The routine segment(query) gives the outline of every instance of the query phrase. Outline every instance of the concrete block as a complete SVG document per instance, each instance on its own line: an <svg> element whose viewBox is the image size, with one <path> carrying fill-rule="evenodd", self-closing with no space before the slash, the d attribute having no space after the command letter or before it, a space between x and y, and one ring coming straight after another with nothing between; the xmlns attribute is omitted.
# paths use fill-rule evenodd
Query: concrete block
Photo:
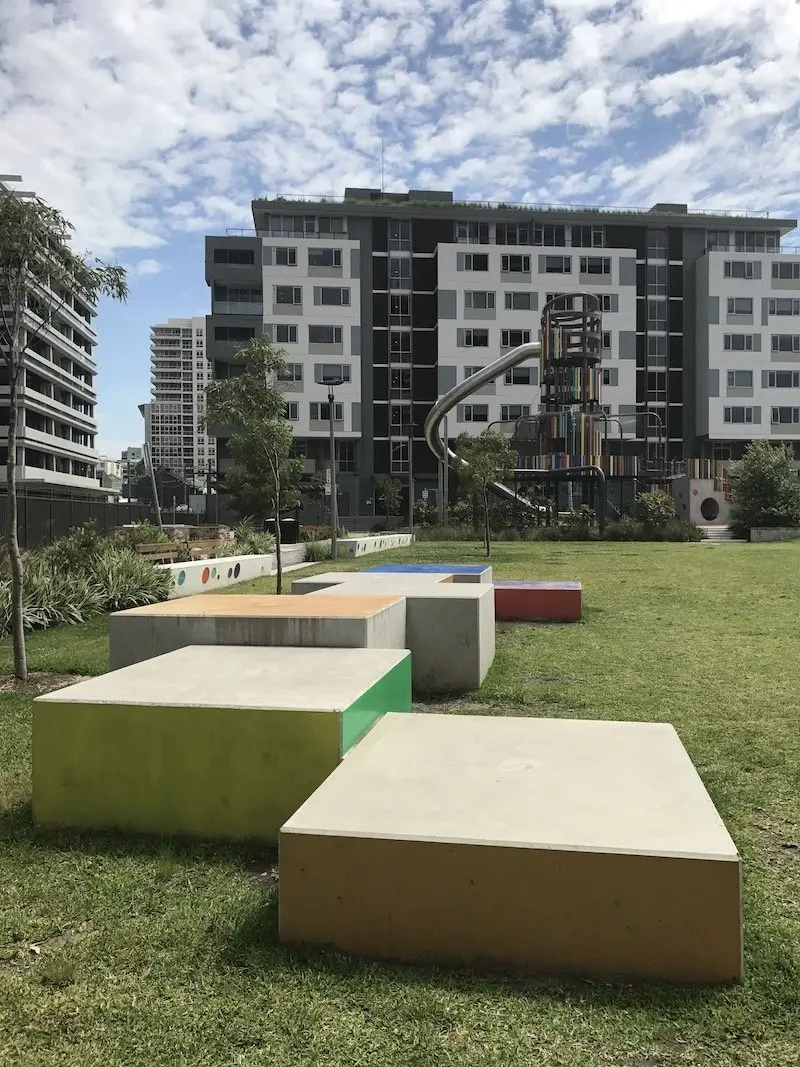
<svg viewBox="0 0 800 1067"><path fill-rule="evenodd" d="M304 594L344 583L352 584L356 582L382 588L387 582L397 583L398 579L409 585L422 585L427 586L445 583L452 583L454 577L450 574L436 573L412 573L400 575L393 572L377 572L371 570L343 571L327 572L297 579L292 582L292 594Z"/></svg>
<svg viewBox="0 0 800 1067"><path fill-rule="evenodd" d="M283 827L280 836L280 937L283 942L324 946L366 957L524 972L700 983L728 982L742 976L740 862L737 851L672 726L663 724L440 715L386 715Z"/></svg>
<svg viewBox="0 0 800 1067"><path fill-rule="evenodd" d="M289 596L221 595L201 595L128 610L111 615L109 620L110 666L113 670L191 645L292 646L312 647L405 648L405 604L399 596L331 598L325 601Z"/></svg>
<svg viewBox="0 0 800 1067"><path fill-rule="evenodd" d="M395 575L397 582L380 581L380 595L395 595L404 597L406 606L406 646L412 652L412 673L414 690L418 693L458 693L476 689L481 685L494 659L495 639L494 589L490 584L423 584L406 582L404 575ZM366 590L364 581L330 587L310 595L314 599L354 596L364 597Z"/></svg>
<svg viewBox="0 0 800 1067"><path fill-rule="evenodd" d="M345 752L387 711L411 711L410 656L406 651L373 649L194 647L181 649L41 697L35 702L33 732L33 812L37 824L218 838L276 840L280 826L334 769Z"/></svg>
<svg viewBox="0 0 800 1067"><path fill-rule="evenodd" d="M425 573L441 573L453 575L453 581L457 583L492 583L492 567L487 565L476 565L419 563L421 564L387 564L366 569L366 573L386 573L407 574L416 572Z"/></svg>
<svg viewBox="0 0 800 1067"><path fill-rule="evenodd" d="M376 535L355 535L351 537L341 538L337 541L339 553L343 557L356 557L381 551L410 546L414 539L412 534L396 533L385 533Z"/></svg>
<svg viewBox="0 0 800 1067"><path fill-rule="evenodd" d="M170 593L170 600L228 587L246 581L271 575L275 565L275 557L272 553L263 555L250 555L159 565L159 569L169 572L173 580L173 587Z"/></svg>
<svg viewBox="0 0 800 1067"><path fill-rule="evenodd" d="M495 595L495 612L497 620L543 622L575 622L581 620L582 587L580 582L549 582L498 581L494 583Z"/></svg>

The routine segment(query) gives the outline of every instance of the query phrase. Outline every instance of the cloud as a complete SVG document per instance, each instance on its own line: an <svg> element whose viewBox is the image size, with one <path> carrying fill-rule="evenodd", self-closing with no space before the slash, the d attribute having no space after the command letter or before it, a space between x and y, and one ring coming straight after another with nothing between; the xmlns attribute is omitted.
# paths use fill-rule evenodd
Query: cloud
<svg viewBox="0 0 800 1067"><path fill-rule="evenodd" d="M127 274L132 277L142 277L154 275L161 273L165 268L164 264L155 259L149 258L144 258L128 268Z"/></svg>
<svg viewBox="0 0 800 1067"><path fill-rule="evenodd" d="M0 124L4 170L23 174L25 184L58 206L77 225L76 244L104 256L124 249L141 277L157 259L135 259L135 253L155 250L182 232L211 232L252 225L248 204L253 194L342 192L346 184L379 185L383 141L387 186L453 188L459 197L557 203L590 194L601 203L651 203L658 199L685 200L693 205L797 211L796 175L800 166L800 7L792 0L694 0L399 0L140 0L50 0L8 0L0 5Z"/></svg>

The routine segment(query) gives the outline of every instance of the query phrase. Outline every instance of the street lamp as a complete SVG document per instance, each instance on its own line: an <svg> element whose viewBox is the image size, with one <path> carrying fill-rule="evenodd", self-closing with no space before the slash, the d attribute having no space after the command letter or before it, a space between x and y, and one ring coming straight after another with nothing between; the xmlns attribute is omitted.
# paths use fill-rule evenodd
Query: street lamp
<svg viewBox="0 0 800 1067"><path fill-rule="evenodd" d="M320 384L328 385L329 423L330 458L331 530L331 559L335 561L338 557L338 511L337 488L336 454L334 420L335 402L334 387L344 384L344 378L328 376L323 374Z"/></svg>

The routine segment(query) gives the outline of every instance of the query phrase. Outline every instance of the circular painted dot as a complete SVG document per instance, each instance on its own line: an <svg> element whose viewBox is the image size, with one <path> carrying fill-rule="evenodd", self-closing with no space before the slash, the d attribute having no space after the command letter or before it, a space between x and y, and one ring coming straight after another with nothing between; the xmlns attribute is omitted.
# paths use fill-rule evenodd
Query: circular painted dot
<svg viewBox="0 0 800 1067"><path fill-rule="evenodd" d="M210 575L210 571L208 567L205 567L202 572L201 579L202 584L206 584L209 580Z"/></svg>
<svg viewBox="0 0 800 1067"><path fill-rule="evenodd" d="M181 570L179 573L177 579L177 585L183 585L185 581L186 577L185 571Z"/></svg>
<svg viewBox="0 0 800 1067"><path fill-rule="evenodd" d="M233 573L233 569L229 567L228 569L227 576L230 579L232 577Z"/></svg>
<svg viewBox="0 0 800 1067"><path fill-rule="evenodd" d="M241 568L239 563L237 563L234 568L234 577L238 578Z"/></svg>
<svg viewBox="0 0 800 1067"><path fill-rule="evenodd" d="M216 567L212 567L211 573L211 577L214 578L217 576L217 572Z"/></svg>

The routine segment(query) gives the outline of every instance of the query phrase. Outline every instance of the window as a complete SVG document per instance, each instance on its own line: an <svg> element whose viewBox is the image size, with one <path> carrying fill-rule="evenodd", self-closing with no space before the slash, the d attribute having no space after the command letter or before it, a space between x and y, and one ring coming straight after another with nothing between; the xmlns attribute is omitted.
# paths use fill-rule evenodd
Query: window
<svg viewBox="0 0 800 1067"><path fill-rule="evenodd" d="M470 309L474 310L481 309L495 309L495 293L483 291L465 291L464 296L464 303L465 309Z"/></svg>
<svg viewBox="0 0 800 1067"><path fill-rule="evenodd" d="M649 330L665 331L667 327L667 300L647 300L647 325Z"/></svg>
<svg viewBox="0 0 800 1067"><path fill-rule="evenodd" d="M603 331L601 339L602 347L604 349L611 349L611 331Z"/></svg>
<svg viewBox="0 0 800 1067"><path fill-rule="evenodd" d="M246 341L253 338L255 335L254 327L238 326L216 326L214 336L216 341Z"/></svg>
<svg viewBox="0 0 800 1067"><path fill-rule="evenodd" d="M318 220L318 232L321 234L340 234L344 235L345 231L342 217L326 216L320 216ZM314 217L305 217L305 227L306 233L314 233Z"/></svg>
<svg viewBox="0 0 800 1067"><path fill-rule="evenodd" d="M313 402L309 404L310 412L310 421L330 421L330 406L328 402ZM343 421L343 404L339 402L334 402L334 422Z"/></svg>
<svg viewBox="0 0 800 1067"><path fill-rule="evenodd" d="M800 371L768 371L768 387L773 388L800 388Z"/></svg>
<svg viewBox="0 0 800 1067"><path fill-rule="evenodd" d="M602 226L580 225L572 225L571 230L571 241L572 247L603 247L604 243L604 230Z"/></svg>
<svg viewBox="0 0 800 1067"><path fill-rule="evenodd" d="M667 270L665 266L647 265L647 294L653 296L666 295Z"/></svg>
<svg viewBox="0 0 800 1067"><path fill-rule="evenodd" d="M390 325L411 325L410 310L410 297L407 295L402 295L390 294Z"/></svg>
<svg viewBox="0 0 800 1067"><path fill-rule="evenodd" d="M464 367L464 378L466 379L478 373L485 368L482 366L477 366L471 365Z"/></svg>
<svg viewBox="0 0 800 1067"><path fill-rule="evenodd" d="M298 329L297 325L291 324L265 324L264 329L267 336L276 344L297 343Z"/></svg>
<svg viewBox="0 0 800 1067"><path fill-rule="evenodd" d="M464 253L457 253L457 270L462 271L488 271L488 254Z"/></svg>
<svg viewBox="0 0 800 1067"><path fill-rule="evenodd" d="M531 335L530 330L501 330L501 347L516 347L520 345L529 343Z"/></svg>
<svg viewBox="0 0 800 1067"><path fill-rule="evenodd" d="M283 371L280 372L278 376L279 380L291 382L303 382L303 366L299 363L288 363Z"/></svg>
<svg viewBox="0 0 800 1067"><path fill-rule="evenodd" d="M574 299L572 295L569 295L551 292L546 294L545 302L549 303L553 300L559 300L559 309L568 310L574 310Z"/></svg>
<svg viewBox="0 0 800 1067"><path fill-rule="evenodd" d="M530 245L530 226L526 223L497 223L496 228L496 243L499 245Z"/></svg>
<svg viewBox="0 0 800 1067"><path fill-rule="evenodd" d="M332 287L324 287L314 286L314 304L317 306L350 306L350 288Z"/></svg>
<svg viewBox="0 0 800 1067"><path fill-rule="evenodd" d="M724 407L724 423L735 424L748 424L753 422L753 411L752 407Z"/></svg>
<svg viewBox="0 0 800 1067"><path fill-rule="evenodd" d="M390 445L390 468L392 473L400 473L409 471L409 444L408 440L391 440Z"/></svg>
<svg viewBox="0 0 800 1067"><path fill-rule="evenodd" d="M724 261L724 277L729 278L741 278L752 279L754 276L754 266L752 262L744 261Z"/></svg>
<svg viewBox="0 0 800 1067"><path fill-rule="evenodd" d="M299 421L299 406L298 402L290 402L285 405L285 418L289 421Z"/></svg>
<svg viewBox="0 0 800 1067"><path fill-rule="evenodd" d="M504 381L506 385L529 385L534 384L532 380L533 376L531 367L515 367L505 372Z"/></svg>
<svg viewBox="0 0 800 1067"><path fill-rule="evenodd" d="M667 338L664 336L648 336L647 341L647 353L648 357L658 357L667 355Z"/></svg>
<svg viewBox="0 0 800 1067"><path fill-rule="evenodd" d="M284 286L274 286L274 299L276 304L291 305L302 305L302 287Z"/></svg>
<svg viewBox="0 0 800 1067"><path fill-rule="evenodd" d="M456 240L460 243L472 243L489 244L489 223L458 221L456 224Z"/></svg>
<svg viewBox="0 0 800 1067"><path fill-rule="evenodd" d="M753 372L749 370L729 370L727 373L727 388L752 388L753 384Z"/></svg>
<svg viewBox="0 0 800 1067"><path fill-rule="evenodd" d="M323 384L333 382L351 382L351 365L347 364L320 364L317 369L317 382Z"/></svg>
<svg viewBox="0 0 800 1067"><path fill-rule="evenodd" d="M534 245L543 246L562 247L566 245L566 227L561 224L534 224Z"/></svg>
<svg viewBox="0 0 800 1067"><path fill-rule="evenodd" d="M667 239L666 230L662 229L652 229L647 231L647 257L650 259L667 259Z"/></svg>
<svg viewBox="0 0 800 1067"><path fill-rule="evenodd" d="M571 273L571 258L567 256L545 256L545 273Z"/></svg>
<svg viewBox="0 0 800 1067"><path fill-rule="evenodd" d="M413 430L412 411L410 405L390 405L390 425L393 432L403 432L411 434Z"/></svg>
<svg viewBox="0 0 800 1067"><path fill-rule="evenodd" d="M488 405L484 404L466 404L463 409L464 418L463 421L470 422L488 422Z"/></svg>
<svg viewBox="0 0 800 1067"><path fill-rule="evenodd" d="M611 370L603 368L601 372L602 376L602 385L607 386L611 386Z"/></svg>
<svg viewBox="0 0 800 1067"><path fill-rule="evenodd" d="M519 291L506 291L504 295L504 304L506 309L523 310L533 310L533 295L531 292Z"/></svg>
<svg viewBox="0 0 800 1067"><path fill-rule="evenodd" d="M752 315L753 311L753 298L729 297L727 300L727 313L730 315Z"/></svg>
<svg viewBox="0 0 800 1067"><path fill-rule="evenodd" d="M390 288L401 289L411 289L411 258L390 258L389 263L389 282Z"/></svg>
<svg viewBox="0 0 800 1067"><path fill-rule="evenodd" d="M776 231L755 231L751 232L741 231L734 231L734 247L736 251L750 252L755 251L774 251L778 249L779 235Z"/></svg>
<svg viewBox="0 0 800 1067"><path fill-rule="evenodd" d="M357 469L356 456L356 442L351 440L341 440L337 442L337 468L340 473L355 473Z"/></svg>
<svg viewBox="0 0 800 1067"><path fill-rule="evenodd" d="M770 299L768 303L768 311L770 315L800 315L800 300L783 298Z"/></svg>
<svg viewBox="0 0 800 1067"><path fill-rule="evenodd" d="M410 397L411 389L411 373L410 369L392 369L390 372L390 396L393 398L406 398Z"/></svg>
<svg viewBox="0 0 800 1067"><path fill-rule="evenodd" d="M275 247L275 264L285 266L297 266L297 249L294 247Z"/></svg>
<svg viewBox="0 0 800 1067"><path fill-rule="evenodd" d="M393 360L403 362L409 362L410 358L412 343L411 332L399 332L395 331L390 333L389 342L390 353Z"/></svg>
<svg viewBox="0 0 800 1067"><path fill-rule="evenodd" d="M310 248L308 251L308 262L310 267L342 267L342 255L340 249L326 248Z"/></svg>
<svg viewBox="0 0 800 1067"><path fill-rule="evenodd" d="M342 327L338 326L309 325L309 344L342 344Z"/></svg>
<svg viewBox="0 0 800 1067"><path fill-rule="evenodd" d="M531 267L530 255L523 255L505 254L501 256L501 271L509 273L511 272L520 273L530 273Z"/></svg>
<svg viewBox="0 0 800 1067"><path fill-rule="evenodd" d="M796 407L771 407L771 422L773 425L778 424L795 424L800 423L800 408Z"/></svg>
<svg viewBox="0 0 800 1067"><path fill-rule="evenodd" d="M723 341L724 350L729 351L753 351L753 335L747 334L725 334Z"/></svg>
<svg viewBox="0 0 800 1067"><path fill-rule="evenodd" d="M507 422L529 417L531 413L531 406L528 404L514 404L510 405L501 405L501 421Z"/></svg>
<svg viewBox="0 0 800 1067"><path fill-rule="evenodd" d="M611 258L592 256L590 257L580 257L580 273L585 274L606 275L610 275L611 271Z"/></svg>
<svg viewBox="0 0 800 1067"><path fill-rule="evenodd" d="M463 339L462 346L469 347L488 347L489 343L489 333L487 329L464 329L462 335Z"/></svg>
<svg viewBox="0 0 800 1067"><path fill-rule="evenodd" d="M777 335L773 334L771 340L771 351L777 351L796 352L800 351L800 335Z"/></svg>
<svg viewBox="0 0 800 1067"><path fill-rule="evenodd" d="M255 261L254 253L254 249L217 248L214 251L214 264L243 265L254 265Z"/></svg>
<svg viewBox="0 0 800 1067"><path fill-rule="evenodd" d="M401 250L410 249L411 241L411 222L407 219L389 219L389 246L390 250Z"/></svg>
<svg viewBox="0 0 800 1067"><path fill-rule="evenodd" d="M778 279L795 280L800 279L800 262L772 262L772 278Z"/></svg>

